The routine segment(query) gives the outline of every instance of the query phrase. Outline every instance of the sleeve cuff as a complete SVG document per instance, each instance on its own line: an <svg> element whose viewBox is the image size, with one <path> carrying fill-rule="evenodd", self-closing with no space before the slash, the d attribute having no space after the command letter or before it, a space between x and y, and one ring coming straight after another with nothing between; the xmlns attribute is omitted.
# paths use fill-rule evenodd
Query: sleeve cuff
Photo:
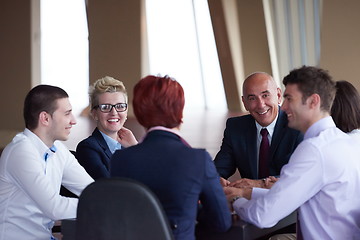
<svg viewBox="0 0 360 240"><path fill-rule="evenodd" d="M254 188L253 187L252 192L251 198L254 199L258 198L266 194L269 190L270 189L260 188Z"/></svg>
<svg viewBox="0 0 360 240"><path fill-rule="evenodd" d="M241 198L237 199L235 202L234 200L233 207L235 209L241 206L247 202L249 201L245 198Z"/></svg>

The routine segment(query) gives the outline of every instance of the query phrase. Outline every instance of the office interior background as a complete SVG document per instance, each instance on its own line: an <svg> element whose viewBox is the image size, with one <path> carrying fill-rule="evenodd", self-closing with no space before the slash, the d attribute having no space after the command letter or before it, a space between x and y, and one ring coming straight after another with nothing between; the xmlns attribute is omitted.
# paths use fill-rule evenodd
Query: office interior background
<svg viewBox="0 0 360 240"><path fill-rule="evenodd" d="M351 82L360 90L360 82L356 71L360 64L360 17L358 13L360 2L356 0L339 1L335 0L136 0L90 0L62 1L78 5L79 12L72 12L72 7L54 10L61 22L67 25L66 30L74 28L70 35L64 35L62 27L44 22L49 12L44 12L45 6L52 2L56 5L59 0L1 0L0 5L0 74L1 81L0 98L2 115L0 119L0 148L6 146L16 133L25 129L22 114L24 97L31 88L41 83L45 83L61 86L68 92L78 120L69 141L68 147L74 150L74 145L92 132L93 126L88 124L82 125L84 116L80 116L80 111L86 112L88 85L107 74L123 81L128 91L129 99L129 118L133 117L131 104L133 87L140 78L150 74L168 74L178 80L184 87L186 94L186 110L184 116L184 131L193 146L207 148L213 156L220 146L223 131L227 117L246 113L241 103L242 81L249 74L255 71L263 71L272 74L282 89L281 80L291 69L305 65L314 65L328 70L335 80L346 80ZM78 38L85 43L72 51L60 49L67 43L71 44ZM58 31L54 41L45 34L48 29ZM61 55L66 58L55 63L47 59L56 58ZM81 76L70 72L74 68L82 68ZM205 142L212 138L217 140L209 147ZM78 52L85 58L85 66L78 58ZM216 127L217 135L208 134ZM78 22L69 21L72 14ZM76 23L85 26L78 29ZM47 44L51 51L45 51Z"/></svg>

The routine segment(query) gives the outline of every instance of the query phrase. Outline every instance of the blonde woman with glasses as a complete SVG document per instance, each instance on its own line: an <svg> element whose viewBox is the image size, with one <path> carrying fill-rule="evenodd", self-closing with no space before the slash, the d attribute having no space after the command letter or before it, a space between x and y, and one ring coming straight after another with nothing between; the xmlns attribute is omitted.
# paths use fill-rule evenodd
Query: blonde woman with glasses
<svg viewBox="0 0 360 240"><path fill-rule="evenodd" d="M91 114L96 123L96 127L91 136L90 136L79 143L76 150L76 156L79 162L94 179L110 176L109 170L110 164L110 159L112 155L116 150L128 147L137 144L137 141L132 132L123 126L127 118L128 104L127 93L124 84L120 81L111 77L107 76L98 80L91 86L89 94L91 110Z"/></svg>

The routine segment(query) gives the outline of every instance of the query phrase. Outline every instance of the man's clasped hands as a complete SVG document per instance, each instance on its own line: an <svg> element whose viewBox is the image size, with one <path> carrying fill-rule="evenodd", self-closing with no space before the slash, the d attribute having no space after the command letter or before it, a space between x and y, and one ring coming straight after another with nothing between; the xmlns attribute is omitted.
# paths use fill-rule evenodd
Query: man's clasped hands
<svg viewBox="0 0 360 240"><path fill-rule="evenodd" d="M241 197L245 198L249 200L251 199L252 190L254 187L258 188L262 188L269 189L275 184L278 179L278 178L273 176L269 176L269 177L262 179L254 179L242 178L238 180L231 182L230 181L220 177L220 182L223 187L225 195L226 195L227 199L230 204L230 208L232 209L232 203L236 200Z"/></svg>

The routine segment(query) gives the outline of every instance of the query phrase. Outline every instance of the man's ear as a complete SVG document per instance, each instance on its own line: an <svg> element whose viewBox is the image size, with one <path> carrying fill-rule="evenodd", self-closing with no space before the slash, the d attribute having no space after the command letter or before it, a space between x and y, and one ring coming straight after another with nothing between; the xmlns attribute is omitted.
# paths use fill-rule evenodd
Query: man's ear
<svg viewBox="0 0 360 240"><path fill-rule="evenodd" d="M243 95L242 97L242 101L246 111L248 111L246 101Z"/></svg>
<svg viewBox="0 0 360 240"><path fill-rule="evenodd" d="M321 103L321 99L319 95L317 94L312 94L309 98L310 107L313 108L319 107L320 108Z"/></svg>
<svg viewBox="0 0 360 240"><path fill-rule="evenodd" d="M281 104L282 100L282 92L280 88L277 88L277 92L278 104Z"/></svg>
<svg viewBox="0 0 360 240"><path fill-rule="evenodd" d="M50 116L47 112L43 111L39 114L39 123L42 125L48 126L49 124Z"/></svg>

